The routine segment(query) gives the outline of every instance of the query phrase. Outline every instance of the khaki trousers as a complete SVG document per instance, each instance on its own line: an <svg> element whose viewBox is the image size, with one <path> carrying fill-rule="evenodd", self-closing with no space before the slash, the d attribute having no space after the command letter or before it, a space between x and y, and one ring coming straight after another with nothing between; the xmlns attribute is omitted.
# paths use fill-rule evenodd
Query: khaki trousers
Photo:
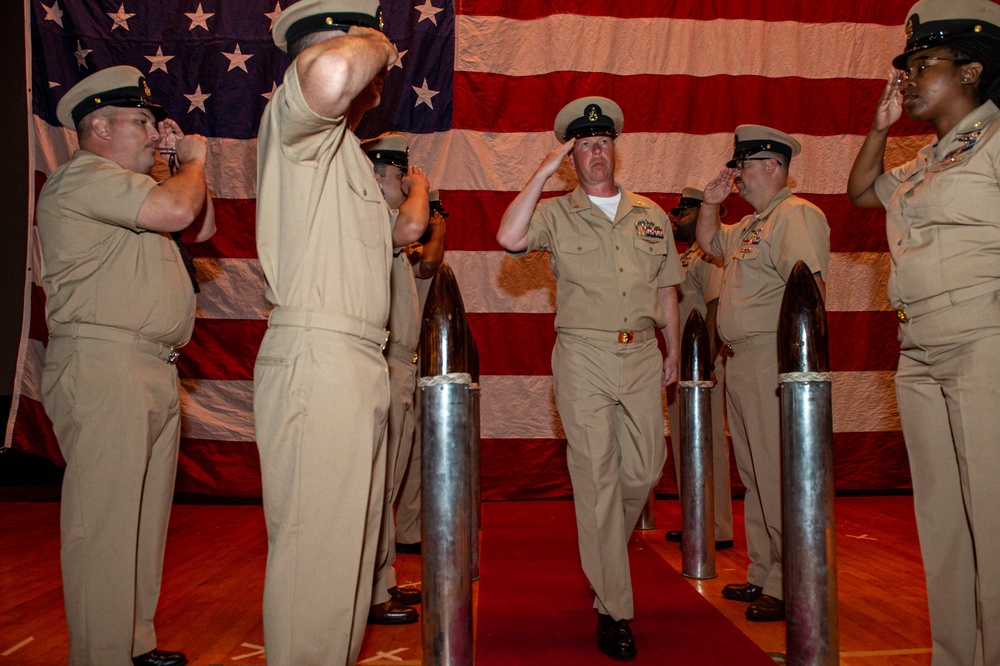
<svg viewBox="0 0 1000 666"><path fill-rule="evenodd" d="M361 648L370 602L385 479L385 442L389 391L386 362L378 345L345 334L290 326L271 326L265 335L256 361L254 407L257 444L260 454L264 510L269 544L263 603L264 638L269 666L354 666Z"/></svg>
<svg viewBox="0 0 1000 666"><path fill-rule="evenodd" d="M420 394L419 389L415 392L414 409L415 422L414 436L407 467L402 485L396 503L396 542L408 544L420 543L422 539L421 500L421 469L422 463L421 444Z"/></svg>
<svg viewBox="0 0 1000 666"><path fill-rule="evenodd" d="M42 378L42 399L67 464L63 483L61 507L61 560L65 605L70 644L69 665L128 666L132 657L158 647L153 621L159 595L163 561L176 471L180 426L177 368L128 344L83 338L53 337L49 342Z"/></svg>
<svg viewBox="0 0 1000 666"><path fill-rule="evenodd" d="M778 599L784 599L783 589L780 412L777 376L777 348L776 335L758 335L745 342L733 344L734 354L727 362L726 390L729 425L737 466L746 491L744 506L748 555L750 560L746 581L764 588L763 593Z"/></svg>
<svg viewBox="0 0 1000 666"><path fill-rule="evenodd" d="M597 341L559 333L551 356L558 410L568 442L567 461L573 487L580 553L583 568L596 595L594 607L616 619L631 619L634 613L627 543L652 489L660 478L666 455L662 406L662 359L655 338L635 344Z"/></svg>
<svg viewBox="0 0 1000 666"><path fill-rule="evenodd" d="M716 363L715 371L717 382L711 393L713 464L713 481L715 516L715 540L733 540L733 530L729 446L726 430L724 409L725 395L725 365L720 358ZM668 414L675 475L677 482L679 495L683 497L681 490L681 450L679 388L675 385L667 388L668 404Z"/></svg>
<svg viewBox="0 0 1000 666"><path fill-rule="evenodd" d="M1000 527L1000 514L997 510L997 484L1000 477L1000 311L1000 294L992 294L909 320L899 326L902 350L895 382L898 405L911 468L916 518L926 576L935 666L973 666L1000 664Z"/></svg>
<svg viewBox="0 0 1000 666"><path fill-rule="evenodd" d="M413 360L413 351L408 352L403 351L396 355L387 355L391 396L388 418L388 432L386 462L386 477L381 524L376 561L376 570L371 601L372 605L384 603L390 599L389 590L397 585L396 573L393 567L396 560L396 530L393 512L393 507L410 460L410 452L414 436L415 422L414 397L416 389L417 367Z"/></svg>

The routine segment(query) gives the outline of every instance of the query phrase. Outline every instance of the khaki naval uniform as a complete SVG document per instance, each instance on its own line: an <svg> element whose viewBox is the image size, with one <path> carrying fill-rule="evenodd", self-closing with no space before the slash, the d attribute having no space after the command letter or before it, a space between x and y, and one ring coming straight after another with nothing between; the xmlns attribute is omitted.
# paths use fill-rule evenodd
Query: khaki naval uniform
<svg viewBox="0 0 1000 666"><path fill-rule="evenodd" d="M814 205L796 196L786 187L779 191L760 215L748 215L737 225L723 225L713 239L709 251L725 261L717 320L719 335L732 354L727 363L727 414L737 466L746 491L744 506L749 564L747 582L763 587L763 594L783 600L780 434L780 405L777 376L777 331L780 306L787 280L797 260L804 261L812 273L819 273L826 281L830 255L829 228L823 213Z"/></svg>
<svg viewBox="0 0 1000 666"><path fill-rule="evenodd" d="M901 354L895 381L900 416L910 461L916 517L926 575L935 664L1000 664L1000 514L996 509L1000 456L997 434L1000 430L1000 278L1000 110L989 101L965 117L950 133L920 151L915 160L879 176L874 187L887 212L887 233L892 262L888 291L891 304L902 311L899 332Z"/></svg>
<svg viewBox="0 0 1000 666"><path fill-rule="evenodd" d="M715 364L716 383L711 392L715 540L733 540L729 446L724 416L725 365L720 357ZM722 281L722 260L705 253L695 242L680 257L683 280L680 285L679 308L681 331L692 311L698 310L704 317L707 313L707 304L719 297ZM679 491L681 482L681 450L679 397L676 385L667 388L668 406L668 415L675 473ZM709 335L714 335L714 331L709 331Z"/></svg>
<svg viewBox="0 0 1000 666"><path fill-rule="evenodd" d="M416 422L415 400L417 373L417 351L421 322L416 285L408 252L406 247L395 250L391 270L391 299L389 321L390 337L385 352L388 365L391 396L388 420L388 433L386 463L386 484L376 572L371 605L385 603L390 597L388 590L397 585L396 574L393 566L396 559L396 530L393 515L393 505L400 490L409 463Z"/></svg>
<svg viewBox="0 0 1000 666"><path fill-rule="evenodd" d="M42 378L42 398L67 465L61 502L61 563L70 648L69 663L119 666L157 647L153 618L158 600L168 521L175 479L180 430L179 383L172 350L188 342L194 325L195 296L176 245L167 235L137 228L137 213L156 181L87 151L79 150L48 179L39 197L37 217L49 339Z"/></svg>
<svg viewBox="0 0 1000 666"><path fill-rule="evenodd" d="M621 197L613 223L579 187L567 195L538 202L527 232L527 251L549 251L551 268L557 279L556 329L558 334L552 356L556 401L568 442L567 458L574 494L582 566L596 594L595 608L615 619L630 619L634 615L627 542L651 491L660 478L666 455L662 407L662 360L653 331L666 323L657 298L657 289L680 283L680 268L669 222L662 210L650 201L618 187Z"/></svg>
<svg viewBox="0 0 1000 666"><path fill-rule="evenodd" d="M263 605L265 645L270 666L356 663L369 609L385 478L385 428L389 400L388 373L381 347L386 341L391 253L390 213L374 178L371 165L343 117L325 120L307 108L294 63L263 113L258 144L257 248L266 281L266 298L275 306L256 361L254 410L269 547Z"/></svg>
<svg viewBox="0 0 1000 666"><path fill-rule="evenodd" d="M396 542L406 544L420 543L422 539L421 500L421 467L422 463L421 448L420 405L419 397L415 392L414 409L414 433L409 458L401 488L398 492L398 498L396 506ZM422 316L433 278L419 278L414 275L418 300L418 311L422 323ZM417 369L419 374L419 363Z"/></svg>

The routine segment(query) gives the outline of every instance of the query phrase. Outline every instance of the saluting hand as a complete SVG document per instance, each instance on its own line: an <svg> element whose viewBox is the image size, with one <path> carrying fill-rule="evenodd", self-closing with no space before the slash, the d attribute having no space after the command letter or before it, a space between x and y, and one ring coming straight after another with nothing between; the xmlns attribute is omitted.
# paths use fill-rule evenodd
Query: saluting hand
<svg viewBox="0 0 1000 666"><path fill-rule="evenodd" d="M203 162L207 160L207 140L204 136L196 134L190 135L181 135L176 144L176 154L178 163L182 164L193 161L199 160Z"/></svg>
<svg viewBox="0 0 1000 666"><path fill-rule="evenodd" d="M899 120L902 114L902 71L891 69L884 89L877 105L875 118L873 122L872 129L878 132L886 132L892 124Z"/></svg>
<svg viewBox="0 0 1000 666"><path fill-rule="evenodd" d="M390 66L398 60L398 52L396 48L388 38L380 31L370 28L362 26L351 26L348 32L349 35L365 38L370 40L382 47L385 51L386 58L385 67Z"/></svg>
<svg viewBox="0 0 1000 666"><path fill-rule="evenodd" d="M554 149L546 156L538 170L546 179L557 172L565 156L569 154L575 144L576 139L574 138L567 141L560 146Z"/></svg>
<svg viewBox="0 0 1000 666"><path fill-rule="evenodd" d="M409 195L411 187L415 184L422 184L425 189L429 189L429 181L421 168L414 166L409 167L406 175L402 178L401 185L401 189L405 195Z"/></svg>
<svg viewBox="0 0 1000 666"><path fill-rule="evenodd" d="M705 186L704 193L703 204L714 205L719 205L727 198L732 191L734 178L737 173L736 169L725 168L716 177Z"/></svg>

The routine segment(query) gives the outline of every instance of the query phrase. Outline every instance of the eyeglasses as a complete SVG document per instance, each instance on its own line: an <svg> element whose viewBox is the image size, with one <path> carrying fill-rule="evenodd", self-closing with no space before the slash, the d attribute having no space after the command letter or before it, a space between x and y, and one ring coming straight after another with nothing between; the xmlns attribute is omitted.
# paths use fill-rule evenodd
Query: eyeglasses
<svg viewBox="0 0 1000 666"><path fill-rule="evenodd" d="M735 168L737 170L743 170L745 167L747 162L754 161L765 161L773 159L777 162L780 167L781 163L776 158L768 157L747 157L745 158L741 158L736 161Z"/></svg>
<svg viewBox="0 0 1000 666"><path fill-rule="evenodd" d="M943 61L962 62L955 58L927 56L922 56L914 60L909 67L902 71L901 79L904 81L913 79L914 80L920 77L931 61Z"/></svg>

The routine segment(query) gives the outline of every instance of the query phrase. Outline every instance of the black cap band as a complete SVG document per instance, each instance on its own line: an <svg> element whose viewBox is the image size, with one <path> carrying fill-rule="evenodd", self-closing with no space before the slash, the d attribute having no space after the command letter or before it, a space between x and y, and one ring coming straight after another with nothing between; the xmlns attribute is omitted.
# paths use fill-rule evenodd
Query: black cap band
<svg viewBox="0 0 1000 666"><path fill-rule="evenodd" d="M792 148L782 143L772 140L758 140L739 141L735 144L733 158L726 163L727 168L734 168L738 160L743 159L757 153L765 151L777 153L785 157L789 163L792 156Z"/></svg>
<svg viewBox="0 0 1000 666"><path fill-rule="evenodd" d="M366 27L382 31L382 12L380 6L374 16L363 13L324 13L306 17L292 24L287 31L285 38L287 44L291 44L295 41L307 35L315 32L339 30L346 32L353 26Z"/></svg>
<svg viewBox="0 0 1000 666"><path fill-rule="evenodd" d="M601 107L596 104L589 104L584 111L583 115L569 123L565 131L564 140L595 136L608 136L612 138L617 138L614 120L603 113Z"/></svg>
<svg viewBox="0 0 1000 666"><path fill-rule="evenodd" d="M124 87L102 92L96 95L89 96L76 105L71 112L74 124L78 125L86 115L96 110L107 106L124 107L147 108L152 112L155 120L159 122L165 119L167 115L165 109L151 100L144 79L140 79L140 85Z"/></svg>
<svg viewBox="0 0 1000 666"><path fill-rule="evenodd" d="M680 214L681 210L689 208L701 207L703 200L690 197L681 197L676 207L669 210L670 214L676 216Z"/></svg>
<svg viewBox="0 0 1000 666"><path fill-rule="evenodd" d="M904 52L893 59L892 64L896 69L902 70L906 68L906 61L909 55L918 51L942 45L959 38L968 37L987 37L996 40L1000 40L1000 28L988 22L966 19L943 20L931 21L925 24L919 24L919 16L913 14L907 22L907 29L908 35Z"/></svg>
<svg viewBox="0 0 1000 666"><path fill-rule="evenodd" d="M405 171L408 167L408 152L389 150L374 150L364 152L374 164L383 163L393 165Z"/></svg>

